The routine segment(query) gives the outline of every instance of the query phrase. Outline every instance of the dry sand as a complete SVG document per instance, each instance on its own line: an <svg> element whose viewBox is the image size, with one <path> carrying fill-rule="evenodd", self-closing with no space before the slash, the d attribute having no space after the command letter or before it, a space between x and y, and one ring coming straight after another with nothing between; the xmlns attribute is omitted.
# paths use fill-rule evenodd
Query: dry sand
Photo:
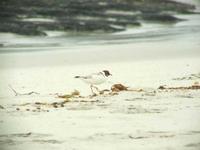
<svg viewBox="0 0 200 150"><path fill-rule="evenodd" d="M27 149L32 150L39 149L86 150L90 149L94 150L105 149L109 150L114 149L128 149L155 150L166 149L164 150L174 149L178 150L191 149L198 150L200 147L200 121L199 117L200 111L200 94L199 90L158 90L159 85L175 86L187 86L200 81L199 68L200 64L199 59L195 58L185 58L124 62L102 63L77 65L32 67L7 68L1 69L1 105L5 108L0 110L1 115L0 126L1 131L0 140L2 150L23 150ZM140 92L132 91L125 91L112 96L108 95L101 95L91 98L87 96L91 94L88 86L72 77L82 72L85 74L102 69L100 68L107 68L114 74L107 84L100 86L101 89L109 89L113 83L121 83L135 89L144 89ZM84 97L80 98L71 98L69 102L65 103L63 107L59 106L56 108L45 105L35 105L35 102L43 102L47 103L54 102L60 102L64 100L56 97L56 93L64 94L69 93L75 89L79 90ZM41 94L22 95L14 96L14 92L8 87L9 83L18 93L25 93L34 91Z"/></svg>

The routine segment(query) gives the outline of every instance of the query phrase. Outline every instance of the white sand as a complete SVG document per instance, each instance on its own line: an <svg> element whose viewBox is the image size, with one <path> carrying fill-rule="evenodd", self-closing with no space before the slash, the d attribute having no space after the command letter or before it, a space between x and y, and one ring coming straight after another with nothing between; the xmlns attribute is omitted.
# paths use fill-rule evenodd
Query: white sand
<svg viewBox="0 0 200 150"><path fill-rule="evenodd" d="M200 64L199 59L195 58L179 58L175 59L151 60L146 61L102 63L77 65L32 67L9 68L1 70L1 104L5 109L0 110L1 116L1 120L0 124L1 134L0 138L1 142L1 147L6 150L14 149L19 150L27 149L31 150L40 149L72 149L85 150L92 149L94 150L105 149L109 150L114 149L140 149L144 150L169 149L177 149L181 150L188 149L194 149L196 150L200 148L200 121L199 117L200 109L200 93L198 90L163 92L157 92L155 95L152 91L157 89L159 85L178 86L187 86L199 80L198 78L193 80L171 80L174 78L188 76L193 73L198 73ZM85 74L102 69L107 67L113 74L113 78L110 79L110 83L100 86L100 88L109 88L114 83L121 83L136 88L141 88L146 90L146 92L123 92L115 96L99 96L92 99L87 98L75 99L68 103L62 108L44 108L50 112L31 112L36 108L28 106L20 107L21 111L16 111L17 106L11 106L17 104L40 102L62 101L54 96L49 93L68 93L74 89L80 90L82 96L90 94L89 86L72 77L82 72ZM39 92L41 95L19 96L13 96L14 93L8 88L8 84L12 85L18 92L23 93L34 91ZM25 111L28 107L31 111ZM30 132L32 135L25 135ZM92 103L91 101L100 100ZM87 102L80 102L84 100Z"/></svg>

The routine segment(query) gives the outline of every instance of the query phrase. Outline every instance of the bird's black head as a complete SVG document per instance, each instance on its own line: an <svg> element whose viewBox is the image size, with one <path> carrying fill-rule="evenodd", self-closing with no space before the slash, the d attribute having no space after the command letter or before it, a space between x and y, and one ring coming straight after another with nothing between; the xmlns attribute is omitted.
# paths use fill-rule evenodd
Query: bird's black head
<svg viewBox="0 0 200 150"><path fill-rule="evenodd" d="M107 70L103 70L104 75L107 77L113 75Z"/></svg>

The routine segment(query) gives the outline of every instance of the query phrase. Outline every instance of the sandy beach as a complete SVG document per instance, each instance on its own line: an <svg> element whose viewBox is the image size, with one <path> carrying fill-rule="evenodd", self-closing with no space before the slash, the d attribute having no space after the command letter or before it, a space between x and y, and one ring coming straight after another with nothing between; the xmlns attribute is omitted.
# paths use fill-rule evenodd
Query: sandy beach
<svg viewBox="0 0 200 150"><path fill-rule="evenodd" d="M84 149L128 149L167 149L199 149L200 129L198 115L200 112L200 94L199 90L158 90L159 85L166 85L169 87L191 86L195 82L199 82L199 74L197 71L200 65L198 58L180 58L177 59L125 62L85 65L78 65L54 67L42 67L7 69L1 71L1 85L1 104L4 108L0 109L1 115L1 121L0 123L1 133L0 137L2 150L17 149L15 150L30 149ZM74 79L73 76L77 74L83 69L85 74L105 67L112 70L113 76L107 84L100 86L101 89L109 89L113 83L121 83L128 86L136 90L142 89L142 91L123 91L116 94L118 95L101 95L94 97L88 97L91 93L88 85ZM47 104L58 103L64 100L56 97L56 93L65 94L69 93L75 89L81 91L81 97L70 98L70 101L64 104L64 106L52 107ZM27 93L31 91L37 92L40 94L24 95L15 96L13 91L8 86L9 83L18 93ZM46 105L40 105L40 103L46 103Z"/></svg>
<svg viewBox="0 0 200 150"><path fill-rule="evenodd" d="M162 85L169 87L186 87L200 81L199 68L200 65L199 58L194 56L189 58L181 56L174 58L124 61L119 62L111 61L99 63L98 61L92 64L84 63L83 64L47 65L45 60L43 67L37 66L38 61L30 63L34 63L32 67L20 66L20 61L16 61L15 67L10 66L6 68L1 68L1 106L4 107L0 110L1 116L1 120L0 124L1 132L0 138L2 150L9 150L14 149L18 150L27 149L79 149L83 150L92 149L98 150L99 149L148 149L181 149L199 149L200 129L198 115L200 112L200 94L199 90L187 90L182 89L168 90L159 90L158 87ZM87 74L101 70L105 68L112 72L113 76L108 83L99 86L100 89L109 89L113 84L118 83L128 86L133 89L143 91L123 91L116 94L118 95L99 95L95 97L88 97L91 93L89 86L74 78L75 75L81 74ZM67 94L73 91L74 89L79 90L81 97L72 98L62 106L59 105L55 107L49 106L49 104L62 102L64 99L58 98L56 94ZM40 94L22 95L16 95L7 85L11 85L17 92L22 94L33 91ZM48 57L51 62L51 54L45 53L41 57ZM25 57L20 55L15 54L8 57ZM58 64L63 55L61 53L60 57L56 57ZM29 59L21 59L29 62ZM41 106L40 103L47 103ZM10 61L7 61L8 66Z"/></svg>
<svg viewBox="0 0 200 150"><path fill-rule="evenodd" d="M8 33L1 33L0 39L6 43L6 47L0 49L0 144L0 150L42 150L46 149L51 150L57 149L62 150L133 150L200 150L200 121L199 117L200 111L200 65L199 14L192 15L179 15L179 17L187 20L173 25L159 25L146 23L143 27L136 29L138 30L129 29L123 32L109 34L105 35L93 36L82 35L77 39L73 37L67 39L52 32L53 37L40 38L42 37L26 37ZM107 89L107 92L93 96L88 85L73 77L77 75L85 75L104 70L109 70L113 75L107 83L97 86L102 90ZM121 84L127 86L129 90L116 92L110 90L114 84ZM62 43L60 47L56 47L52 46L52 41L54 45ZM73 91L79 92L73 95ZM58 96L66 96L63 98Z"/></svg>

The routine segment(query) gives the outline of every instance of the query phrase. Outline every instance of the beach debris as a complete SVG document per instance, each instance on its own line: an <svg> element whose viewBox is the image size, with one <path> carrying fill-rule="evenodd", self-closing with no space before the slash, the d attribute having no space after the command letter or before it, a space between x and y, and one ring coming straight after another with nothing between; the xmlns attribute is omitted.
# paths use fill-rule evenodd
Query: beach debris
<svg viewBox="0 0 200 150"><path fill-rule="evenodd" d="M26 93L20 93L15 90L11 85L8 85L10 89L14 92L15 96L29 95L35 94L39 95L37 94L41 94L40 93L33 91Z"/></svg>
<svg viewBox="0 0 200 150"><path fill-rule="evenodd" d="M101 103L102 101L102 97L108 97L112 96L119 95L121 91L134 92L134 94L137 94L137 92L141 92L139 95L143 98L151 96L156 96L157 93L162 92L160 91L165 92L177 90L199 90L200 88L200 83L196 81L191 85L187 86L183 86L171 87L166 85L162 85L157 88L158 89L152 88L131 88L122 84L118 83L119 84L113 84L110 89L105 89L101 91L100 90L100 95L95 94L95 95L82 96L78 90L75 90L68 94L58 95L60 94L53 94L57 96L56 98L62 98L61 101L56 100L52 102L41 101L37 101L32 103L25 103L16 105L16 104L13 105L17 111L22 111L22 110L26 111L39 112L49 112L49 110L55 108L55 109L62 108L66 106L67 109L71 107L71 104L67 105L66 103L72 102L72 105L78 103L78 105L82 105L83 102L85 106L86 105L90 105L90 103ZM0 105L0 109L4 109L4 107ZM190 95L186 95L187 97L191 97ZM97 96L99 96L100 100L99 100Z"/></svg>
<svg viewBox="0 0 200 150"><path fill-rule="evenodd" d="M109 93L109 95L114 96L115 95L119 95L119 93L117 92L113 92Z"/></svg>
<svg viewBox="0 0 200 150"><path fill-rule="evenodd" d="M113 86L112 84L111 91L113 92L126 91L128 90L128 87L121 84L114 84Z"/></svg>
<svg viewBox="0 0 200 150"><path fill-rule="evenodd" d="M91 95L89 95L89 98L92 98L98 96L98 94L94 93Z"/></svg>
<svg viewBox="0 0 200 150"><path fill-rule="evenodd" d="M166 89L166 85L162 85L157 88L161 90L162 90Z"/></svg>
<svg viewBox="0 0 200 150"><path fill-rule="evenodd" d="M105 89L103 90L102 90L98 93L101 95L102 95L106 92L110 92L110 90L109 89Z"/></svg>
<svg viewBox="0 0 200 150"><path fill-rule="evenodd" d="M183 77L174 78L171 80L195 80L200 79L200 73L196 73L198 74L191 74L187 76Z"/></svg>
<svg viewBox="0 0 200 150"><path fill-rule="evenodd" d="M193 83L193 86L200 86L199 81L198 83L197 81Z"/></svg>
<svg viewBox="0 0 200 150"><path fill-rule="evenodd" d="M71 98L74 96L69 94L65 94L63 95L58 95L58 98L62 98L66 99Z"/></svg>
<svg viewBox="0 0 200 150"><path fill-rule="evenodd" d="M33 133L29 132L24 135L26 137L31 135Z"/></svg>
<svg viewBox="0 0 200 150"><path fill-rule="evenodd" d="M156 91L154 90L152 91L144 91L146 92L143 94L141 95L146 96L155 96L156 95Z"/></svg>
<svg viewBox="0 0 200 150"><path fill-rule="evenodd" d="M8 135L6 136L15 137L28 137L32 135L32 133L30 132L26 132L28 133L22 133L14 134L16 133Z"/></svg>
<svg viewBox="0 0 200 150"><path fill-rule="evenodd" d="M145 90L140 88L138 89L127 88L129 89L127 91L140 92L144 92Z"/></svg>
<svg viewBox="0 0 200 150"><path fill-rule="evenodd" d="M164 87L163 85L158 87L159 90L199 90L200 88L200 84L198 82L194 82L194 84L190 86L186 86L176 87L168 87L165 85Z"/></svg>
<svg viewBox="0 0 200 150"><path fill-rule="evenodd" d="M77 90L75 90L69 94L59 95L58 93L57 97L60 98L68 99L71 98L78 96L80 96L80 92Z"/></svg>
<svg viewBox="0 0 200 150"><path fill-rule="evenodd" d="M36 106L37 105L43 104L40 102L35 102Z"/></svg>
<svg viewBox="0 0 200 150"><path fill-rule="evenodd" d="M75 90L69 94L61 95L56 94L58 98L62 98L65 99L59 102L55 101L57 102L49 102L51 103L45 102L40 102L30 103L26 103L18 105L16 106L31 106L36 107L36 110L32 110L34 112L42 111L45 106L45 108L49 107L47 108L53 108L51 107L55 108L64 107L65 103L69 102L70 100L70 98L78 98L80 96L80 92L77 90ZM27 108L26 111L30 111L30 109ZM16 110L20 110L19 108Z"/></svg>
<svg viewBox="0 0 200 150"><path fill-rule="evenodd" d="M54 108L58 108L58 103L54 102L56 103L52 103L52 105Z"/></svg>
<svg viewBox="0 0 200 150"><path fill-rule="evenodd" d="M99 94L104 96L108 95L106 96L110 95L113 96L114 95L118 95L118 92L123 91L128 91L128 87L124 85L119 83L120 84L114 84L112 85L110 90L108 89L106 89L99 91ZM98 94L94 93L94 94L88 97L92 98L98 96Z"/></svg>

